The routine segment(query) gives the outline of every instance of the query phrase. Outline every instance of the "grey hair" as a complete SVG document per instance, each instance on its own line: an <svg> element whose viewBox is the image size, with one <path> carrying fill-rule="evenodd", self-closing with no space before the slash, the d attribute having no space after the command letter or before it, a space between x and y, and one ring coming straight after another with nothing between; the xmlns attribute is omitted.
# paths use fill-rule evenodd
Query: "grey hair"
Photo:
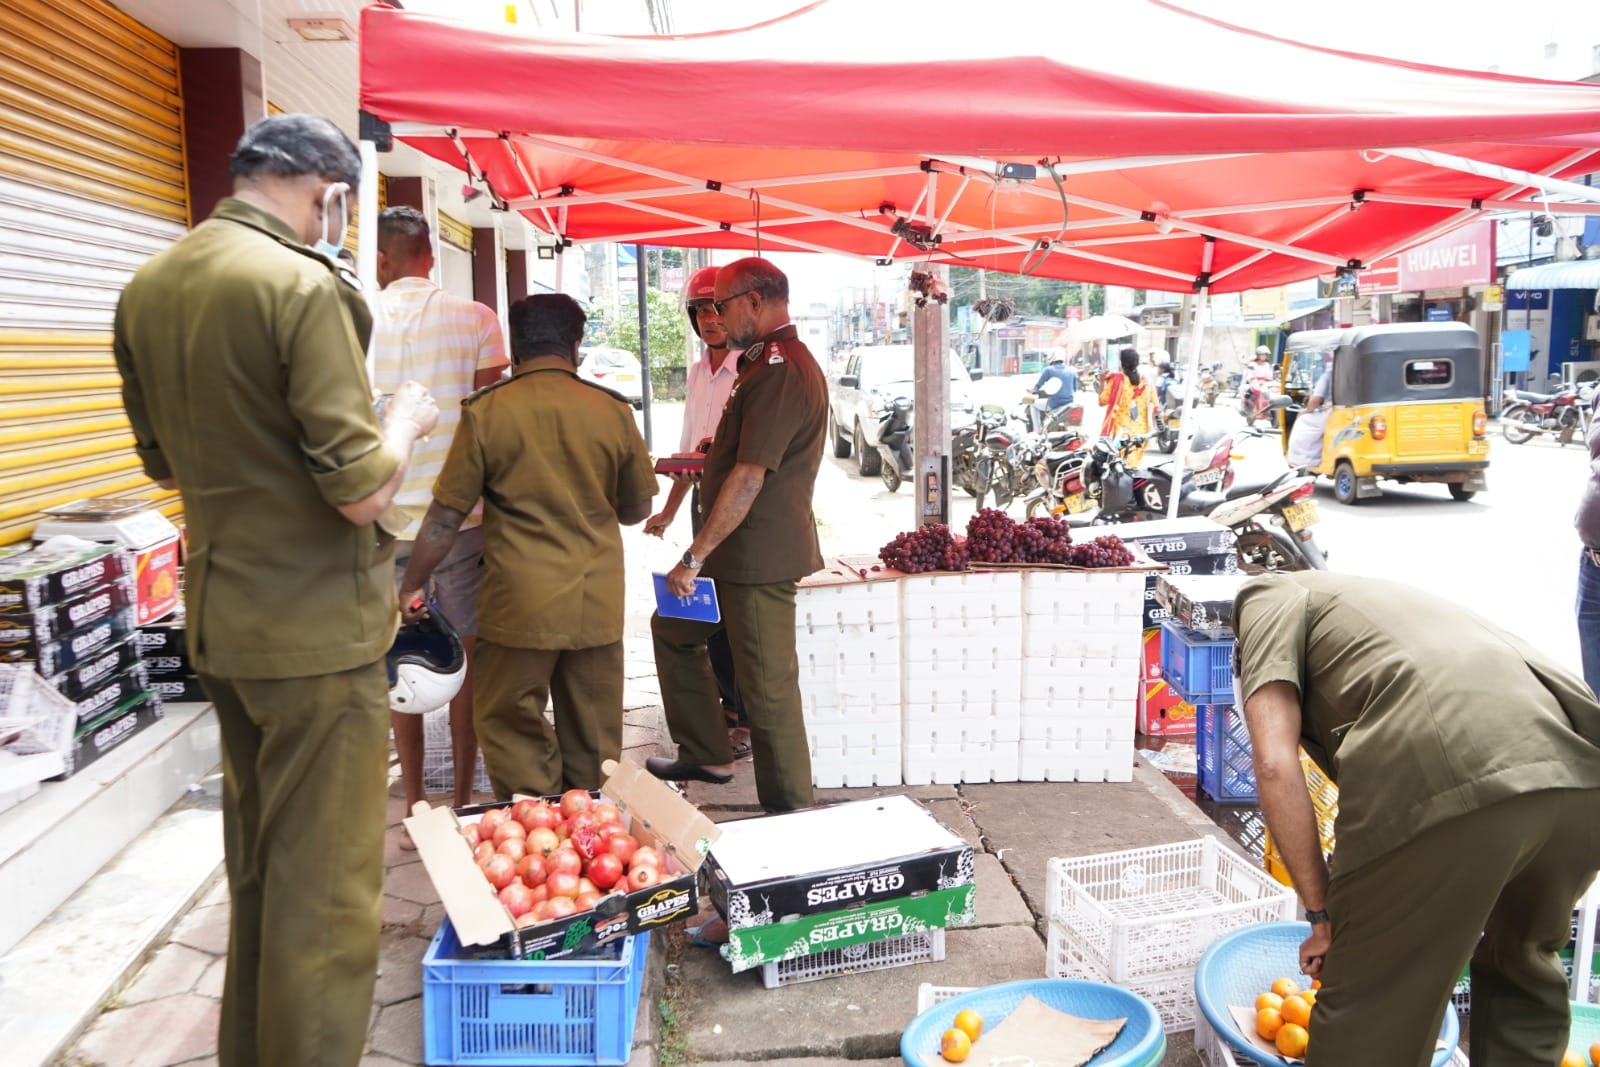
<svg viewBox="0 0 1600 1067"><path fill-rule="evenodd" d="M730 289L757 292L764 301L781 301L786 303L789 298L789 287L786 275L769 261L758 257L748 257L736 261L721 269L727 272Z"/></svg>
<svg viewBox="0 0 1600 1067"><path fill-rule="evenodd" d="M239 141L230 160L230 176L235 182L253 180L263 176L290 178L309 176L346 183L353 189L359 184L361 166L357 148L338 127L325 117L309 114L283 114L263 118L249 127Z"/></svg>
<svg viewBox="0 0 1600 1067"><path fill-rule="evenodd" d="M420 256L432 254L431 229L425 216L417 209L408 205L398 205L383 209L378 216L378 248L389 255L396 255L406 262L414 261Z"/></svg>

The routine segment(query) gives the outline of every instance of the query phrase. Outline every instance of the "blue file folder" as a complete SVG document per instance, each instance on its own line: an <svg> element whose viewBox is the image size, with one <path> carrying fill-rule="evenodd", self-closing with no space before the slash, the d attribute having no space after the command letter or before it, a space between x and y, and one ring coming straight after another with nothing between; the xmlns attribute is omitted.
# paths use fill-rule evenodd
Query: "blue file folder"
<svg viewBox="0 0 1600 1067"><path fill-rule="evenodd" d="M656 573L653 577L658 612L662 617L679 618L712 623L720 623L720 611L714 581L708 578L696 578L693 593L687 597L680 597L671 593L666 584L666 574Z"/></svg>

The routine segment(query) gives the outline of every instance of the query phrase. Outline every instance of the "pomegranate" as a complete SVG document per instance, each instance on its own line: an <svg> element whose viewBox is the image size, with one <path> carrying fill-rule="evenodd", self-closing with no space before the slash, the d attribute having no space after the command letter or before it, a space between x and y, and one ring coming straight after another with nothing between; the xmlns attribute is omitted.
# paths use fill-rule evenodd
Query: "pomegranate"
<svg viewBox="0 0 1600 1067"><path fill-rule="evenodd" d="M599 893L590 891L592 892L580 892L575 899L576 906L581 911L591 910L598 904L601 898Z"/></svg>
<svg viewBox="0 0 1600 1067"><path fill-rule="evenodd" d="M528 833L527 842L529 851L543 856L547 856L556 851L561 844L554 831L544 828L538 828Z"/></svg>
<svg viewBox="0 0 1600 1067"><path fill-rule="evenodd" d="M639 847L637 840L627 833L618 832L611 834L607 840L607 850L619 859L624 866L630 862Z"/></svg>
<svg viewBox="0 0 1600 1067"><path fill-rule="evenodd" d="M518 862L516 869L518 875L530 888L540 885L544 882L547 873L544 858L530 852Z"/></svg>
<svg viewBox="0 0 1600 1067"><path fill-rule="evenodd" d="M596 887L602 890L607 890L614 886L624 875L624 863L615 855L606 851L591 860L586 875Z"/></svg>
<svg viewBox="0 0 1600 1067"><path fill-rule="evenodd" d="M659 872L655 866L634 866L628 871L627 884L631 890L643 889L656 884L660 879Z"/></svg>
<svg viewBox="0 0 1600 1067"><path fill-rule="evenodd" d="M520 839L525 839L526 831L520 822L512 820L507 820L495 829L491 838L497 848L505 841L513 838Z"/></svg>
<svg viewBox="0 0 1600 1067"><path fill-rule="evenodd" d="M497 891L505 888L515 879L515 863L509 858L500 854L494 854L484 866L484 873L489 882Z"/></svg>
<svg viewBox="0 0 1600 1067"><path fill-rule="evenodd" d="M570 873L576 877L582 873L582 859L575 851L568 849L558 849L546 858L547 875L557 873Z"/></svg>
<svg viewBox="0 0 1600 1067"><path fill-rule="evenodd" d="M501 854L509 856L515 862L520 862L527 853L526 839L519 837L511 837L500 843L497 850Z"/></svg>
<svg viewBox="0 0 1600 1067"><path fill-rule="evenodd" d="M480 840L491 840L494 832L508 817L506 810L502 808L495 808L483 813L478 822Z"/></svg>
<svg viewBox="0 0 1600 1067"><path fill-rule="evenodd" d="M524 928L536 925L541 921L537 913L536 907L528 912L515 918L515 924L520 928Z"/></svg>
<svg viewBox="0 0 1600 1067"><path fill-rule="evenodd" d="M629 863L629 870L641 866L650 866L659 869L663 866L661 852L650 846L642 846L637 849Z"/></svg>
<svg viewBox="0 0 1600 1067"><path fill-rule="evenodd" d="M525 829L532 828L527 826L527 819L530 812L541 803L537 800L524 798L515 802L511 809L511 818L524 826Z"/></svg>
<svg viewBox="0 0 1600 1067"><path fill-rule="evenodd" d="M606 802L597 802L591 810L598 826L602 828L610 826L616 826L620 828L621 820L620 810L614 805Z"/></svg>
<svg viewBox="0 0 1600 1067"><path fill-rule="evenodd" d="M581 812L587 812L593 807L594 801L588 791L580 789L571 789L562 794L560 801L561 814L568 819Z"/></svg>
<svg viewBox="0 0 1600 1067"><path fill-rule="evenodd" d="M479 826L474 822L463 827L461 831L463 837L467 842L470 848L475 849L480 840Z"/></svg>
<svg viewBox="0 0 1600 1067"><path fill-rule="evenodd" d="M526 828L530 831L541 828L553 830L561 821L561 816L558 810L542 802L537 802L523 821Z"/></svg>
<svg viewBox="0 0 1600 1067"><path fill-rule="evenodd" d="M519 881L512 881L499 892L499 898L514 918L519 917L529 911L533 906L531 889Z"/></svg>
<svg viewBox="0 0 1600 1067"><path fill-rule="evenodd" d="M580 875L579 884L579 895L586 893L598 893L596 885L585 875Z"/></svg>
<svg viewBox="0 0 1600 1067"><path fill-rule="evenodd" d="M576 913L578 909L574 900L566 897L551 897L544 906L547 910L546 919L557 919L566 917Z"/></svg>
<svg viewBox="0 0 1600 1067"><path fill-rule="evenodd" d="M579 879L577 875L566 872L554 872L548 876L545 885L551 898L560 897L575 898L578 892Z"/></svg>
<svg viewBox="0 0 1600 1067"><path fill-rule="evenodd" d="M475 846L473 853L474 861L481 867L487 863L490 858L497 854L494 844L488 841L482 841Z"/></svg>
<svg viewBox="0 0 1600 1067"><path fill-rule="evenodd" d="M539 885L530 888L531 899L534 906L536 906L549 898L549 894L547 886L542 881Z"/></svg>

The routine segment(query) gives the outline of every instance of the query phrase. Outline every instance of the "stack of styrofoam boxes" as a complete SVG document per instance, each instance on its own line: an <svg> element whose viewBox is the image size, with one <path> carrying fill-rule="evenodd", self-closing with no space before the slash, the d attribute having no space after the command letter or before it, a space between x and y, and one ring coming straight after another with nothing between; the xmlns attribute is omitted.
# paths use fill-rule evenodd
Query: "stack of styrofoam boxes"
<svg viewBox="0 0 1600 1067"><path fill-rule="evenodd" d="M1126 543L1138 545L1152 560L1166 565L1175 574L1211 575L1236 573L1237 563L1232 530L1203 516L1132 524L1119 535ZM1160 653L1160 623L1170 615L1155 599L1157 572L1152 572L1145 578L1142 667L1135 710L1139 732L1152 736L1194 735L1197 727L1197 710L1169 688L1162 676Z"/></svg>
<svg viewBox="0 0 1600 1067"><path fill-rule="evenodd" d="M899 667L901 627L895 581L835 581L801 585L797 592L797 649L801 688L814 786L831 787L901 784L901 680Z"/></svg>
<svg viewBox="0 0 1600 1067"><path fill-rule="evenodd" d="M904 782L908 784L1017 781L1019 769L1022 625L1021 612L1021 575L1014 571L977 571L908 577L899 581L902 633Z"/></svg>
<svg viewBox="0 0 1600 1067"><path fill-rule="evenodd" d="M1145 576L1142 572L1033 570L1025 573L1022 582L1023 638L1019 776L1022 781L1131 781L1134 755L1134 723L1127 710L1138 694Z"/></svg>

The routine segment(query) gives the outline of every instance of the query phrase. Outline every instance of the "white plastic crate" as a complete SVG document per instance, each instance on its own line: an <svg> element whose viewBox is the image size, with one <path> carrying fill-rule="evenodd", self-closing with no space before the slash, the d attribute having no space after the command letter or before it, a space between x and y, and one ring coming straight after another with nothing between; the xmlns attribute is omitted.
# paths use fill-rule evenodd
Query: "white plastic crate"
<svg viewBox="0 0 1600 1067"><path fill-rule="evenodd" d="M1134 756L1133 743L1102 748L1027 740L1019 744L1018 781L1128 782L1132 780Z"/></svg>
<svg viewBox="0 0 1600 1067"><path fill-rule="evenodd" d="M1048 862L1047 914L1096 970L1119 982L1194 966L1207 946L1232 929L1261 922L1295 920L1295 893L1209 835L1193 841L1071 859L1055 858Z"/></svg>
<svg viewBox="0 0 1600 1067"><path fill-rule="evenodd" d="M1234 1056L1232 1049L1208 1023L1203 1013L1196 1011L1194 1019L1194 1046L1206 1067L1251 1067L1251 1062ZM1453 1052L1448 1067L1470 1067L1467 1054L1458 1048Z"/></svg>
<svg viewBox="0 0 1600 1067"><path fill-rule="evenodd" d="M972 743L942 743L931 745L906 746L903 751L903 784L914 785L998 782L1014 782L1018 780L1019 747L1016 742L994 744Z"/></svg>
<svg viewBox="0 0 1600 1067"><path fill-rule="evenodd" d="M1083 979L1114 984L1145 999L1155 1008L1167 1034L1192 1029L1200 1015L1194 992L1194 965L1165 972L1145 975L1134 979L1116 980L1092 964L1081 952L1077 951L1064 930L1052 921L1049 925L1047 952L1047 976L1053 977Z"/></svg>
<svg viewBox="0 0 1600 1067"><path fill-rule="evenodd" d="M925 982L919 984L916 1011L919 1015L936 1004L967 992L976 987L965 987L939 986Z"/></svg>
<svg viewBox="0 0 1600 1067"><path fill-rule="evenodd" d="M905 738L920 738L930 743L934 736L942 734L951 740L959 739L962 734L995 742L1014 742L1020 739L1021 719L1015 702L993 700L985 702L922 704L906 704L903 711L902 734Z"/></svg>
<svg viewBox="0 0 1600 1067"><path fill-rule="evenodd" d="M810 758L813 787L832 788L878 786L896 786L902 784L902 749L897 745L831 747L814 743L811 747Z"/></svg>
<svg viewBox="0 0 1600 1067"><path fill-rule="evenodd" d="M455 786L452 743L449 721L449 708L442 708L424 715L423 789L428 793L452 793ZM475 752L476 764L472 790L481 793L491 793L492 789L481 752Z"/></svg>
<svg viewBox="0 0 1600 1067"><path fill-rule="evenodd" d="M1138 660L1143 656L1142 623L1065 628L1056 626L1036 616L1028 616L1022 621L1021 646L1024 659L1031 660L1046 657L1058 657L1070 660Z"/></svg>
<svg viewBox="0 0 1600 1067"><path fill-rule="evenodd" d="M914 576L899 581L901 616L903 621L954 618L1015 618L1021 615L1021 574L1013 571L988 571L980 570L953 574Z"/></svg>
<svg viewBox="0 0 1600 1067"><path fill-rule="evenodd" d="M924 931L842 948L826 949L806 955L762 965L763 984L767 989L833 977L841 974L878 970L927 962L942 962L945 957L945 931L941 928L932 928Z"/></svg>

